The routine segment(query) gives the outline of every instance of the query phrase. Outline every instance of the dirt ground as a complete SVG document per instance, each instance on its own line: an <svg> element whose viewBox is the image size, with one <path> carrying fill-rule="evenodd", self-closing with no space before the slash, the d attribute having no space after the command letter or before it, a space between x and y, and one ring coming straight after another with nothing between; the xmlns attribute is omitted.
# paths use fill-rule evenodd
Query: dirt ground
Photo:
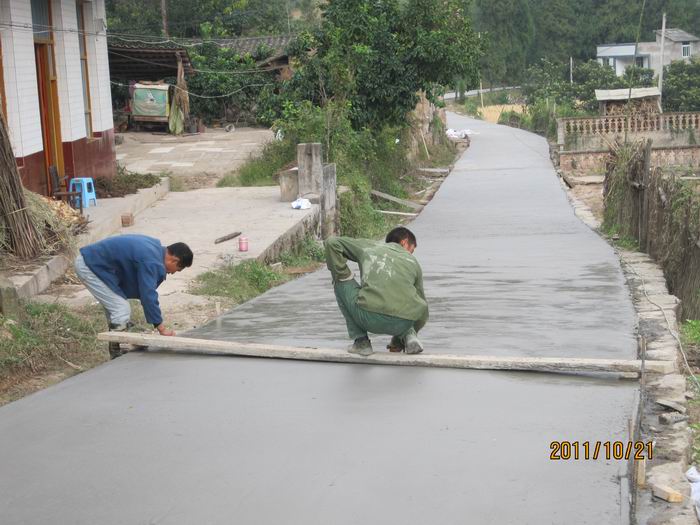
<svg viewBox="0 0 700 525"><path fill-rule="evenodd" d="M493 123L498 123L501 114L506 111L514 111L520 113L525 112L525 106L518 104L505 104L503 105L495 105L485 106L481 111L481 113L483 120ZM467 114L462 105L458 104L454 101L446 101L446 104L449 110L459 114L466 115Z"/></svg>
<svg viewBox="0 0 700 525"><path fill-rule="evenodd" d="M584 185L576 185L571 190L574 195L585 203L591 210L594 215L598 220L602 221L603 217L603 207L602 184L588 184Z"/></svg>

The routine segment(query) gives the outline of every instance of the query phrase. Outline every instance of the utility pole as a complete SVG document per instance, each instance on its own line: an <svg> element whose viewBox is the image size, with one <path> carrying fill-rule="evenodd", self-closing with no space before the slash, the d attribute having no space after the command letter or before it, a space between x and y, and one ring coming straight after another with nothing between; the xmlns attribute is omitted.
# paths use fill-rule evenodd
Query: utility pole
<svg viewBox="0 0 700 525"><path fill-rule="evenodd" d="M162 24L162 28L164 36L167 37L169 36L168 29L167 6L167 0L161 0L161 6Z"/></svg>
<svg viewBox="0 0 700 525"><path fill-rule="evenodd" d="M483 89L483 87L481 73L481 69L479 72L479 92L482 110L483 112L484 108ZM478 37L480 41L481 38L481 32L478 32Z"/></svg>
<svg viewBox="0 0 700 525"><path fill-rule="evenodd" d="M570 84L573 85L573 57L570 56Z"/></svg>
<svg viewBox="0 0 700 525"><path fill-rule="evenodd" d="M663 96L663 84L664 62L664 51L665 41L666 19L666 14L664 11L662 18L661 42L660 59L660 70L659 74L658 87L660 92L660 96L659 103L661 104Z"/></svg>

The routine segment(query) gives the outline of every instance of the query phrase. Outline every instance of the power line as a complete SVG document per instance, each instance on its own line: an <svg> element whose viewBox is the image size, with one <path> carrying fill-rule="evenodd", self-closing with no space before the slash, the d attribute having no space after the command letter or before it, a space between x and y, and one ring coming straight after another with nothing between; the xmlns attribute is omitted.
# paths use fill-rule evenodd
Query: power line
<svg viewBox="0 0 700 525"><path fill-rule="evenodd" d="M207 44L213 44L222 47L229 47L232 41L249 40L254 40L261 37L238 37L211 39L188 37L180 37L164 38L152 35L115 32L99 31L91 31L76 29L59 28L51 25L35 24L23 24L8 22L0 22L0 29L7 28L31 32L35 34L40 34L49 32L70 33L92 36L107 37L130 43L138 43L156 45L173 44L184 47L192 47L201 46ZM295 36L290 34L273 36L280 38Z"/></svg>
<svg viewBox="0 0 700 525"><path fill-rule="evenodd" d="M205 99L211 99L226 98L231 96L245 89L255 87L262 87L272 85L275 83L263 83L261 84L252 84L244 86L229 93L220 95L205 95L194 93L179 87L174 84L167 84L174 88L182 91L193 97ZM125 84L110 80L110 83L116 85L123 87L129 88L132 86Z"/></svg>
<svg viewBox="0 0 700 525"><path fill-rule="evenodd" d="M264 68L243 70L214 70L198 69L192 68L193 71L200 73L223 74L229 74L233 75L240 74L253 74L274 71L280 68L276 67L268 67ZM109 54L135 61L167 68L178 69L177 65L166 64L122 54L112 50L108 50Z"/></svg>

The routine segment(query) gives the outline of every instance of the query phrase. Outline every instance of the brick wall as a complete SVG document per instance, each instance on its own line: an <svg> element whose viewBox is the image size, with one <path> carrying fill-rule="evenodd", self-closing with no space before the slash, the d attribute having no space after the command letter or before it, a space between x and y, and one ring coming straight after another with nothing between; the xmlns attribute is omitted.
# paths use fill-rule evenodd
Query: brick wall
<svg viewBox="0 0 700 525"><path fill-rule="evenodd" d="M559 167L564 174L580 175L589 174L603 174L605 170L605 164L608 157L608 151L563 151L558 153ZM700 145L693 146L663 147L652 149L651 162L652 166L679 167L694 169L700 168Z"/></svg>

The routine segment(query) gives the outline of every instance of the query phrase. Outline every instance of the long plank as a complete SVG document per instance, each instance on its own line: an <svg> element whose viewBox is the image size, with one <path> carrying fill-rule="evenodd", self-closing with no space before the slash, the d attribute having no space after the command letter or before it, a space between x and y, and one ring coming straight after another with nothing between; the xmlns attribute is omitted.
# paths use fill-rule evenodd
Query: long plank
<svg viewBox="0 0 700 525"><path fill-rule="evenodd" d="M532 357L507 357L440 354L422 354L412 355L381 352L364 357L336 349L298 347L189 338L183 337L165 337L153 334L145 334L122 332L106 332L98 335L98 340L143 346L154 349L176 350L197 353L316 361L432 367L473 369L535 371L540 372L585 372L640 373L643 363L638 360ZM675 371L675 363L668 361L645 361L645 371L665 374Z"/></svg>
<svg viewBox="0 0 700 525"><path fill-rule="evenodd" d="M371 194L389 201L397 203L415 210L422 210L423 206L414 202L399 198L393 196L376 190L371 190Z"/></svg>
<svg viewBox="0 0 700 525"><path fill-rule="evenodd" d="M415 217L419 214L415 213L402 212L383 210L374 210L382 214L388 215L392 215L408 217Z"/></svg>

